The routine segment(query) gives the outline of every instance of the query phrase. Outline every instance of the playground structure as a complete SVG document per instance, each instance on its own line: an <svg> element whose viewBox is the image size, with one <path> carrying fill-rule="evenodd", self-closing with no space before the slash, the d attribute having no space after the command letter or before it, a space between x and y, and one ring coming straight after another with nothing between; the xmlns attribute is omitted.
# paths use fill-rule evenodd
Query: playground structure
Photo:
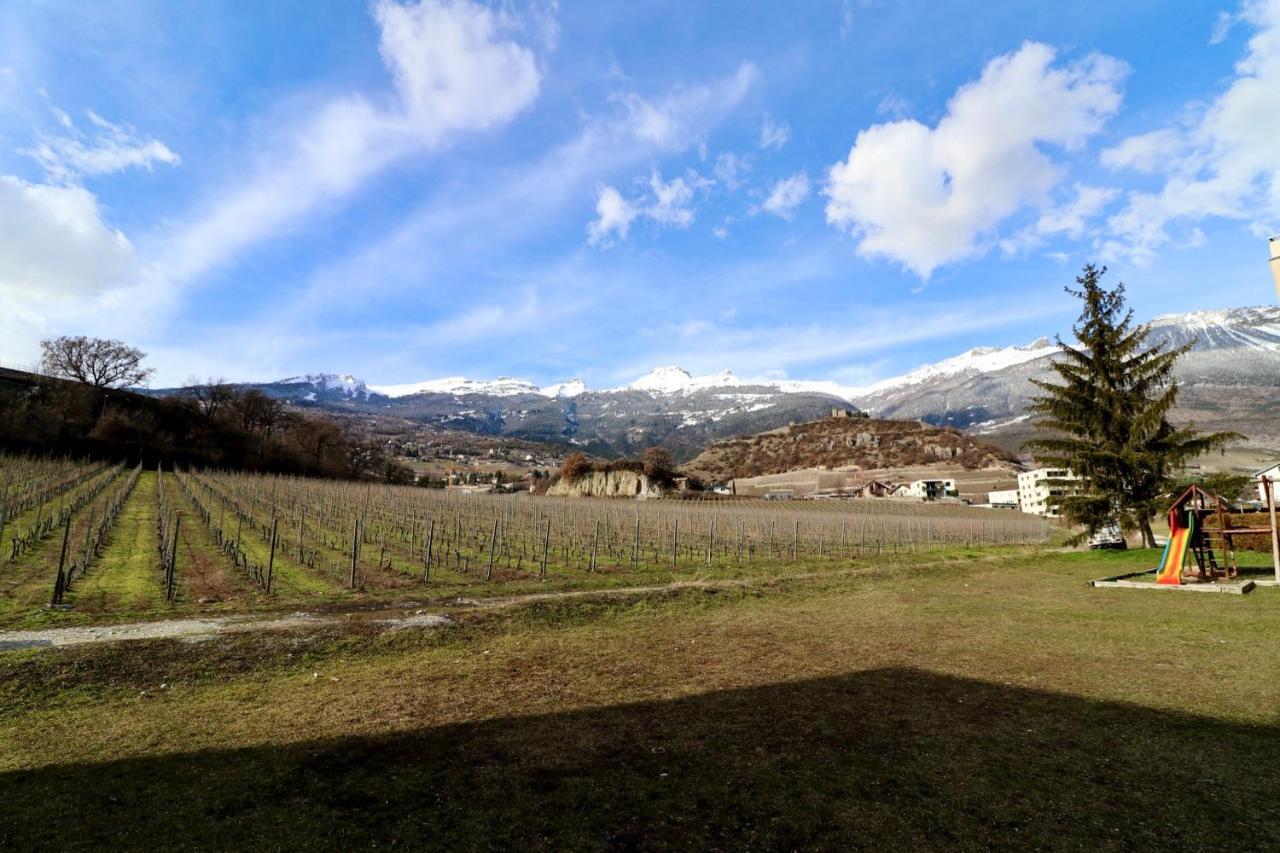
<svg viewBox="0 0 1280 853"><path fill-rule="evenodd" d="M1175 500L1169 511L1170 536L1157 570L1157 582L1161 584L1181 584L1188 553L1195 556L1194 576L1201 579L1234 578L1239 574L1232 539L1233 534L1248 532L1244 529L1234 530L1228 524L1228 507L1224 499L1195 485L1191 485Z"/></svg>
<svg viewBox="0 0 1280 853"><path fill-rule="evenodd" d="M1196 485L1191 485L1175 500L1169 510L1170 536L1156 571L1157 583L1163 585L1181 585L1188 576L1200 581L1237 578L1239 574L1234 537L1268 532L1266 528L1231 526L1230 508L1222 497L1208 492ZM1263 485L1268 498L1268 511L1270 518L1270 535L1277 582L1280 582L1280 534L1277 530L1275 505L1271 497L1271 483L1264 480ZM1194 563L1188 566L1188 556L1194 557ZM1189 575L1183 572L1188 567L1192 570Z"/></svg>

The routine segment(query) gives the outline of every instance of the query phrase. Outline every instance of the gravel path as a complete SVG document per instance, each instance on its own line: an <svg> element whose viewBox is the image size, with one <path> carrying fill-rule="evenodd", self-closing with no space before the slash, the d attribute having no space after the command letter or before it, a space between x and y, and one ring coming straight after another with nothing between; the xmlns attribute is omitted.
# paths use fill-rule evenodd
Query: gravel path
<svg viewBox="0 0 1280 853"><path fill-rule="evenodd" d="M181 619L111 625L0 632L0 651L162 638L205 639L224 634L276 629L333 625L348 621L348 614L320 614L297 613L281 616L235 616ZM376 619L390 629L412 627L431 627L449 623L449 617L440 614L419 613L407 616Z"/></svg>
<svg viewBox="0 0 1280 853"><path fill-rule="evenodd" d="M401 606L384 610L314 613L300 612L284 615L250 614L33 630L0 631L0 652L15 650L149 639L208 639L219 635L265 630L329 626L349 623L354 619L383 625L388 630L419 627L436 627L450 622L449 615ZM447 602L447 606L457 609L500 608L535 602L566 599L627 597L690 589L725 589L750 585L760 580L734 579L717 581L687 581L664 585L540 593L479 599L459 598ZM790 576L792 580L818 576L812 573ZM852 570L837 574L862 574L865 570Z"/></svg>

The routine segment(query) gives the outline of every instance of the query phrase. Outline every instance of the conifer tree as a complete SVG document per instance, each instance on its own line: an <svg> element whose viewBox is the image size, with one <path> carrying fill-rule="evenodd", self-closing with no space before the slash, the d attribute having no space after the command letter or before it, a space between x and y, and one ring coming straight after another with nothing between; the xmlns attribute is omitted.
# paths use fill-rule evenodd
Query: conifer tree
<svg viewBox="0 0 1280 853"><path fill-rule="evenodd" d="M1176 362L1193 344L1170 349L1144 346L1149 327L1132 324L1132 311L1125 308L1123 283L1109 291L1099 283L1106 270L1087 263L1077 280L1080 289L1064 288L1084 303L1073 332L1079 347L1070 346L1057 339L1063 354L1051 365L1059 381L1031 380L1044 394L1033 399L1029 411L1039 416L1036 425L1048 435L1025 443L1042 464L1072 470L1082 481L1056 483L1066 488L1059 505L1068 519L1084 526L1087 536L1113 523L1128 531L1140 531L1146 547L1156 546L1149 520L1164 509L1160 504L1171 476L1188 460L1240 437L1233 433L1198 434L1193 425L1177 428L1166 419L1177 398L1178 386L1171 373Z"/></svg>

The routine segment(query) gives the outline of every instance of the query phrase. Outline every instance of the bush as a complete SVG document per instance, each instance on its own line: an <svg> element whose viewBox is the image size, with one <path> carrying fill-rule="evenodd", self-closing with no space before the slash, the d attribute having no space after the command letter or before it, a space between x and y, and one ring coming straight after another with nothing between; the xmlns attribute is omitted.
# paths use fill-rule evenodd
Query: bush
<svg viewBox="0 0 1280 853"><path fill-rule="evenodd" d="M643 456L643 472L651 480L663 486L669 486L673 484L679 472L672 454L664 448L652 447L646 450Z"/></svg>
<svg viewBox="0 0 1280 853"><path fill-rule="evenodd" d="M584 476L592 472L594 466L585 453L579 452L574 452L565 457L561 467L561 477L568 483L575 483Z"/></svg>

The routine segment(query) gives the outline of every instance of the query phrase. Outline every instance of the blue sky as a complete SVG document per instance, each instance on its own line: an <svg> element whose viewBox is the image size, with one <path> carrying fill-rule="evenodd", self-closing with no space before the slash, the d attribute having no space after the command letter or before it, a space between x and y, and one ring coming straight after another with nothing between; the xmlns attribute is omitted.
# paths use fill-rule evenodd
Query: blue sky
<svg viewBox="0 0 1280 853"><path fill-rule="evenodd" d="M34 362L40 337L81 333L122 338L147 350L162 386L192 375L264 380L300 372L346 372L386 384L451 375L512 375L546 383L581 375L592 388L621 384L659 365L862 384L980 345L1009 345L1068 330L1076 309L1062 291L1085 260L1108 263L1140 316L1272 302L1264 237L1280 224L1280 2L1093 2L956 4L854 0L794 4L370 2L8 2L0 11L0 361Z"/></svg>

